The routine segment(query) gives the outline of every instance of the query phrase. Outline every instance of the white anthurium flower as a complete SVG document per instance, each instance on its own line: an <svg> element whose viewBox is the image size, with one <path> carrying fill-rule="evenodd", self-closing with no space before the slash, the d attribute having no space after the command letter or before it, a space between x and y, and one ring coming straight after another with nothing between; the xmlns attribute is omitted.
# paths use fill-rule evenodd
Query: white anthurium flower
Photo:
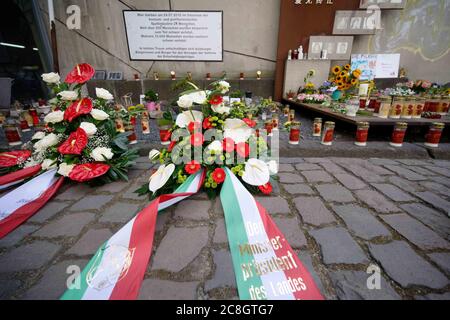
<svg viewBox="0 0 450 320"><path fill-rule="evenodd" d="M216 140L215 141L208 145L207 149L216 152L214 153L219 153L223 151L223 145L220 141Z"/></svg>
<svg viewBox="0 0 450 320"><path fill-rule="evenodd" d="M31 140L40 140L44 138L45 137L45 133L41 131L37 132L33 135L33 136Z"/></svg>
<svg viewBox="0 0 450 320"><path fill-rule="evenodd" d="M192 93L188 95L194 103L201 105L205 104L207 99L207 95L205 91L198 91L193 93Z"/></svg>
<svg viewBox="0 0 450 320"><path fill-rule="evenodd" d="M149 190L154 193L163 187L168 181L172 175L175 170L175 165L173 164L166 165L164 165L160 166L158 170L151 176L149 184Z"/></svg>
<svg viewBox="0 0 450 320"><path fill-rule="evenodd" d="M34 147L37 152L41 152L44 151L50 147L52 147L58 144L59 140L57 136L55 134L51 133L40 140L34 144Z"/></svg>
<svg viewBox="0 0 450 320"><path fill-rule="evenodd" d="M252 129L243 121L239 119L228 119L225 121L224 128L224 137L227 138L231 138L236 143L241 143L245 142L251 137L252 133Z"/></svg>
<svg viewBox="0 0 450 320"><path fill-rule="evenodd" d="M110 148L102 147L98 147L93 150L92 151L90 155L94 160L99 162L103 162L107 160L111 160L114 156L114 154Z"/></svg>
<svg viewBox="0 0 450 320"><path fill-rule="evenodd" d="M228 82L224 81L220 81L218 84L219 89L220 89L222 94L226 94L228 92L230 88L230 84Z"/></svg>
<svg viewBox="0 0 450 320"><path fill-rule="evenodd" d="M261 186L267 184L270 180L270 174L268 165L264 162L258 159L253 158L248 160L246 164L244 174L241 178L248 184L254 186Z"/></svg>
<svg viewBox="0 0 450 320"><path fill-rule="evenodd" d="M96 96L99 98L106 100L113 100L114 98L112 94L107 90L102 88L96 88Z"/></svg>
<svg viewBox="0 0 450 320"><path fill-rule="evenodd" d="M223 104L219 104L221 105L212 105L211 108L215 113L222 114L229 114L231 110L231 108L229 107L227 107Z"/></svg>
<svg viewBox="0 0 450 320"><path fill-rule="evenodd" d="M51 84L58 84L60 81L60 77L58 73L50 72L52 73L46 73L41 75L42 78L44 82Z"/></svg>
<svg viewBox="0 0 450 320"><path fill-rule="evenodd" d="M187 111L180 113L177 117L176 121L176 125L181 128L185 128L192 122L198 122L202 123L203 121L203 113L200 111L193 110L191 111Z"/></svg>
<svg viewBox="0 0 450 320"><path fill-rule="evenodd" d="M57 161L54 159L45 159L42 163L41 165L43 170L49 170L57 167Z"/></svg>
<svg viewBox="0 0 450 320"><path fill-rule="evenodd" d="M274 175L278 174L279 168L279 167L278 163L274 160L267 162L267 165L269 169L270 175Z"/></svg>
<svg viewBox="0 0 450 320"><path fill-rule="evenodd" d="M159 158L161 153L159 153L161 152L155 149L154 149L150 151L149 155L149 159L152 161L153 161Z"/></svg>
<svg viewBox="0 0 450 320"><path fill-rule="evenodd" d="M105 120L109 118L109 115L105 112L101 110L97 109L93 109L91 112L91 116L96 120L101 121Z"/></svg>
<svg viewBox="0 0 450 320"><path fill-rule="evenodd" d="M78 93L74 91L63 91L57 94L63 99L61 100L69 101L73 101L78 99Z"/></svg>
<svg viewBox="0 0 450 320"><path fill-rule="evenodd" d="M177 103L180 108L186 109L191 108L194 102L191 96L189 95L183 95L178 99Z"/></svg>
<svg viewBox="0 0 450 320"><path fill-rule="evenodd" d="M97 128L93 123L87 122L83 122L80 124L80 128L84 130L86 133L89 138L97 133Z"/></svg>
<svg viewBox="0 0 450 320"><path fill-rule="evenodd" d="M55 124L63 121L64 119L64 112L62 111L54 111L45 116L44 120L46 124L47 123L50 123Z"/></svg>
<svg viewBox="0 0 450 320"><path fill-rule="evenodd" d="M58 174L62 175L60 176L68 177L71 172L75 166L76 165L69 165L65 163L61 163L59 167Z"/></svg>

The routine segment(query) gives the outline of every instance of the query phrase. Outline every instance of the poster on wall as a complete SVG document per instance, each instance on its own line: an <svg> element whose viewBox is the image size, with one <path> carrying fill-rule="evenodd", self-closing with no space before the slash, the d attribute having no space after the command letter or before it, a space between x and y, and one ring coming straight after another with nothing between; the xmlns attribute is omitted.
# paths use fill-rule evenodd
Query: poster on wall
<svg viewBox="0 0 450 320"><path fill-rule="evenodd" d="M223 62L223 11L140 11L124 10L123 12L127 39L129 51L130 60L157 61L194 61Z"/></svg>
<svg viewBox="0 0 450 320"><path fill-rule="evenodd" d="M377 26L377 15L372 12L370 12L363 10L357 11L341 10L336 11L333 32L334 35L352 35L371 34L375 34Z"/></svg>
<svg viewBox="0 0 450 320"><path fill-rule="evenodd" d="M365 9L371 6L377 6L381 9L401 9L405 8L407 0L361 0L360 3L360 7L361 9Z"/></svg>
<svg viewBox="0 0 450 320"><path fill-rule="evenodd" d="M362 71L361 80L365 81L369 80L378 79L397 78L399 73L400 63L400 54L353 54L351 61L351 66L352 70L359 69Z"/></svg>
<svg viewBox="0 0 450 320"><path fill-rule="evenodd" d="M322 51L327 51L327 59L334 60L349 60L351 55L354 37L352 36L311 36L309 43L309 51L308 51L310 59L317 59L321 58Z"/></svg>
<svg viewBox="0 0 450 320"><path fill-rule="evenodd" d="M360 80L366 81L375 79L376 68L377 60L377 55L375 54L355 54L351 56L351 67L352 71L356 69L358 69L362 71L361 75Z"/></svg>

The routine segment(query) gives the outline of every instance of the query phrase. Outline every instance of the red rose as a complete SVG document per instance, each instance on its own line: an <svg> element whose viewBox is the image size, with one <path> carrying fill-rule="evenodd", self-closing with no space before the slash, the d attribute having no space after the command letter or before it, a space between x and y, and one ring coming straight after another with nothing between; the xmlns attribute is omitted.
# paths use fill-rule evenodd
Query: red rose
<svg viewBox="0 0 450 320"><path fill-rule="evenodd" d="M224 149L226 153L230 153L234 151L235 149L235 143L233 139L229 138L225 138L223 141L223 149Z"/></svg>
<svg viewBox="0 0 450 320"><path fill-rule="evenodd" d="M110 167L109 165L98 163L88 163L86 164L78 165L73 168L69 175L69 179L79 182L85 182L101 176L105 174L109 171Z"/></svg>
<svg viewBox="0 0 450 320"><path fill-rule="evenodd" d="M258 187L259 189L263 194L268 195L272 193L273 189L273 188L270 182L266 184Z"/></svg>
<svg viewBox="0 0 450 320"><path fill-rule="evenodd" d="M66 83L71 84L75 83L80 84L82 84L88 81L94 76L95 72L94 68L90 65L86 63L84 63L76 66L67 76L65 80Z"/></svg>
<svg viewBox="0 0 450 320"><path fill-rule="evenodd" d="M246 158L249 156L250 152L250 148L249 144L245 143L240 143L236 145L236 151L238 155L244 158Z"/></svg>
<svg viewBox="0 0 450 320"><path fill-rule="evenodd" d="M79 128L74 132L73 132L65 142L58 147L58 152L64 155L81 155L82 152L86 146L88 142L88 137L86 133L83 129Z"/></svg>
<svg viewBox="0 0 450 320"><path fill-rule="evenodd" d="M211 121L210 123L210 118L206 118L203 122L203 129L206 130L213 128L212 125Z"/></svg>
<svg viewBox="0 0 450 320"><path fill-rule="evenodd" d="M195 132L199 131L200 128L201 130L201 126L202 126L200 122L190 122L188 126L188 129L191 134L193 134Z"/></svg>
<svg viewBox="0 0 450 320"><path fill-rule="evenodd" d="M214 170L211 176L216 183L220 184L224 182L226 177L225 171L221 168L218 168Z"/></svg>
<svg viewBox="0 0 450 320"><path fill-rule="evenodd" d="M169 146L168 148L168 152L172 152L177 143L177 141L172 141Z"/></svg>
<svg viewBox="0 0 450 320"><path fill-rule="evenodd" d="M256 126L256 122L247 118L244 118L243 120L250 128L254 128Z"/></svg>
<svg viewBox="0 0 450 320"><path fill-rule="evenodd" d="M24 162L31 156L31 151L25 150L23 151L16 151L0 153L0 168L3 168L12 167Z"/></svg>
<svg viewBox="0 0 450 320"><path fill-rule="evenodd" d="M209 101L211 105L219 105L223 103L223 97L218 95L214 96L209 100L211 101Z"/></svg>
<svg viewBox="0 0 450 320"><path fill-rule="evenodd" d="M185 170L187 173L192 175L193 174L197 173L201 168L201 167L200 163L194 160L185 165Z"/></svg>
<svg viewBox="0 0 450 320"><path fill-rule="evenodd" d="M76 101L70 105L64 113L64 120L71 122L75 119L82 115L88 114L92 111L93 107L92 101L88 98L84 98Z"/></svg>
<svg viewBox="0 0 450 320"><path fill-rule="evenodd" d="M191 136L191 145L195 146L193 147L198 147L202 146L204 142L204 138L203 134L199 133L196 133Z"/></svg>

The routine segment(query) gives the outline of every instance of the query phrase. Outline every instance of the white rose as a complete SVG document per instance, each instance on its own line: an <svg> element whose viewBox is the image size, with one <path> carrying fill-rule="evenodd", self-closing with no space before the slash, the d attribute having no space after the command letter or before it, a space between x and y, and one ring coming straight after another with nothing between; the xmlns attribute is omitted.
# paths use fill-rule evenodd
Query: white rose
<svg viewBox="0 0 450 320"><path fill-rule="evenodd" d="M95 161L101 162L106 161L105 158L108 160L112 159L114 155L111 149L109 148L101 147L100 147L93 149L90 155Z"/></svg>
<svg viewBox="0 0 450 320"><path fill-rule="evenodd" d="M46 136L35 144L34 146L36 150L41 151L53 146L57 145L59 141L57 136L54 134L52 133Z"/></svg>
<svg viewBox="0 0 450 320"><path fill-rule="evenodd" d="M96 88L96 93L97 97L102 99L109 100L113 100L114 98L112 94L107 90L102 88Z"/></svg>
<svg viewBox="0 0 450 320"><path fill-rule="evenodd" d="M190 95L183 95L185 96L181 96L177 102L178 106L181 108L187 109L191 107L192 107L194 101Z"/></svg>
<svg viewBox="0 0 450 320"><path fill-rule="evenodd" d="M205 104L206 100L207 100L207 96L205 91L198 91L193 93L192 93L188 95L192 100L194 103L202 105Z"/></svg>
<svg viewBox="0 0 450 320"><path fill-rule="evenodd" d="M230 84L228 82L224 81L220 81L218 84L219 89L220 89L222 94L226 94L228 92L230 88Z"/></svg>
<svg viewBox="0 0 450 320"><path fill-rule="evenodd" d="M37 132L33 135L33 136L31 140L40 140L44 138L45 137L45 133L41 131Z"/></svg>
<svg viewBox="0 0 450 320"><path fill-rule="evenodd" d="M58 123L64 120L64 112L62 111L56 111L49 113L44 119L44 121L47 123L51 123L53 124Z"/></svg>
<svg viewBox="0 0 450 320"><path fill-rule="evenodd" d="M65 163L61 163L61 165L59 167L58 174L62 175L60 176L68 177L71 172L75 166L76 165L69 165Z"/></svg>
<svg viewBox="0 0 450 320"><path fill-rule="evenodd" d="M97 109L93 109L91 112L92 117L97 120L101 121L105 120L109 118L109 115L105 112L101 110Z"/></svg>
<svg viewBox="0 0 450 320"><path fill-rule="evenodd" d="M42 163L42 169L45 170L49 170L57 167L57 161L53 159L45 159Z"/></svg>
<svg viewBox="0 0 450 320"><path fill-rule="evenodd" d="M77 100L78 97L78 93L74 91L63 91L58 94L60 96L62 100L68 101L72 101Z"/></svg>
<svg viewBox="0 0 450 320"><path fill-rule="evenodd" d="M51 73L42 74L41 76L44 82L51 84L58 84L60 81L60 77L58 73L51 72Z"/></svg>
<svg viewBox="0 0 450 320"><path fill-rule="evenodd" d="M97 128L93 123L87 122L83 122L80 124L80 128L84 130L88 136L89 137L95 135L97 132Z"/></svg>
<svg viewBox="0 0 450 320"><path fill-rule="evenodd" d="M154 149L150 151L149 155L149 159L152 161L153 161L159 158L160 154L160 151L159 151L155 149Z"/></svg>

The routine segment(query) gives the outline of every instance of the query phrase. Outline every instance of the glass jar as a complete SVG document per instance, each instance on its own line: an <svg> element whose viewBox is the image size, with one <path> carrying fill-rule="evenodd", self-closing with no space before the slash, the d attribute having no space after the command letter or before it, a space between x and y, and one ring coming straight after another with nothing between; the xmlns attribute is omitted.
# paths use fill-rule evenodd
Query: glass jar
<svg viewBox="0 0 450 320"><path fill-rule="evenodd" d="M437 111L440 115L445 116L448 112L449 107L448 102L448 97L444 95L443 95L441 96L440 97L439 106Z"/></svg>
<svg viewBox="0 0 450 320"><path fill-rule="evenodd" d="M122 133L126 132L125 131L124 123L122 118L119 117L115 119L116 132Z"/></svg>
<svg viewBox="0 0 450 320"><path fill-rule="evenodd" d="M128 132L131 134L128 136L128 140L130 145L137 144L137 136L136 134L134 125L130 124L126 126L126 132Z"/></svg>
<svg viewBox="0 0 450 320"><path fill-rule="evenodd" d="M381 102L380 107L377 117L386 119L389 115L392 103L392 98L389 96L384 96L380 98Z"/></svg>
<svg viewBox="0 0 450 320"><path fill-rule="evenodd" d="M18 129L15 125L11 124L5 124L4 126L4 130L9 146L17 146L22 144L21 137L20 133Z"/></svg>
<svg viewBox="0 0 450 320"><path fill-rule="evenodd" d="M426 135L426 139L425 146L435 148L437 148L441 139L442 134L445 127L445 123L433 123L430 128L428 134Z"/></svg>
<svg viewBox="0 0 450 320"><path fill-rule="evenodd" d="M397 122L395 126L393 131L390 145L394 147L402 147L406 133L407 128L408 124L403 122Z"/></svg>
<svg viewBox="0 0 450 320"><path fill-rule="evenodd" d="M443 114L445 115L449 113L450 107L450 96L448 95L444 95L442 96L443 102L442 101L443 105Z"/></svg>
<svg viewBox="0 0 450 320"><path fill-rule="evenodd" d="M422 96L424 99L424 108L423 112L428 112L432 97L429 95L424 95Z"/></svg>
<svg viewBox="0 0 450 320"><path fill-rule="evenodd" d="M358 122L357 125L356 138L355 145L363 147L367 146L368 135L370 124L367 122Z"/></svg>
<svg viewBox="0 0 450 320"><path fill-rule="evenodd" d="M404 97L396 96L398 97L394 97L392 105L390 110L389 117L389 118L396 119L400 119L403 109L403 107L405 103L405 99Z"/></svg>
<svg viewBox="0 0 450 320"><path fill-rule="evenodd" d="M334 136L335 123L333 122L325 122L322 137L322 141L321 143L322 145L331 146L333 142Z"/></svg>
<svg viewBox="0 0 450 320"><path fill-rule="evenodd" d="M440 103L440 96L435 95L435 96L430 97L428 105L428 112L432 112L434 113L438 112L439 107Z"/></svg>
<svg viewBox="0 0 450 320"><path fill-rule="evenodd" d="M283 110L283 115L287 118L289 117L290 113L290 107L287 105Z"/></svg>
<svg viewBox="0 0 450 320"><path fill-rule="evenodd" d="M290 132L289 144L294 145L298 145L300 141L300 129L301 123L297 121L294 121L291 123Z"/></svg>
<svg viewBox="0 0 450 320"><path fill-rule="evenodd" d="M295 110L290 110L289 118L288 121L290 122L295 121Z"/></svg>
<svg viewBox="0 0 450 320"><path fill-rule="evenodd" d="M267 131L267 135L271 137L273 134L272 135L273 127L273 122L271 121L266 121L265 124L265 130Z"/></svg>
<svg viewBox="0 0 450 320"><path fill-rule="evenodd" d="M316 137L321 137L322 131L322 118L315 118L313 126L313 136Z"/></svg>
<svg viewBox="0 0 450 320"><path fill-rule="evenodd" d="M24 118L26 120L29 127L33 127L34 126L34 122L33 118L30 113L29 110L22 112L23 119Z"/></svg>
<svg viewBox="0 0 450 320"><path fill-rule="evenodd" d="M163 145L169 145L171 141L171 134L172 136L171 130L172 126L170 125L163 125L159 126L159 131L161 143Z"/></svg>
<svg viewBox="0 0 450 320"><path fill-rule="evenodd" d="M279 118L278 114L274 113L272 116L272 120L273 128L274 130L278 130L279 124Z"/></svg>
<svg viewBox="0 0 450 320"><path fill-rule="evenodd" d="M359 98L359 107L361 110L365 110L367 105L367 101L368 99L367 95L361 95Z"/></svg>
<svg viewBox="0 0 450 320"><path fill-rule="evenodd" d="M150 134L150 129L149 116L148 112L144 111L142 114L141 118L141 122L142 132L145 136L146 135Z"/></svg>
<svg viewBox="0 0 450 320"><path fill-rule="evenodd" d="M34 126L39 125L40 121L38 114L36 110L37 109L31 108L29 111L29 113L31 116L33 120L33 124Z"/></svg>
<svg viewBox="0 0 450 320"><path fill-rule="evenodd" d="M411 119L413 115L414 111L417 101L415 97L407 97L409 98L405 98L405 100L402 111L401 118L406 119Z"/></svg>
<svg viewBox="0 0 450 320"><path fill-rule="evenodd" d="M414 107L412 118L415 119L419 119L424 111L424 107L426 100L424 97L417 97L416 100L415 109Z"/></svg>
<svg viewBox="0 0 450 320"><path fill-rule="evenodd" d="M19 119L19 125L22 132L29 132L31 130L26 119L21 115Z"/></svg>

